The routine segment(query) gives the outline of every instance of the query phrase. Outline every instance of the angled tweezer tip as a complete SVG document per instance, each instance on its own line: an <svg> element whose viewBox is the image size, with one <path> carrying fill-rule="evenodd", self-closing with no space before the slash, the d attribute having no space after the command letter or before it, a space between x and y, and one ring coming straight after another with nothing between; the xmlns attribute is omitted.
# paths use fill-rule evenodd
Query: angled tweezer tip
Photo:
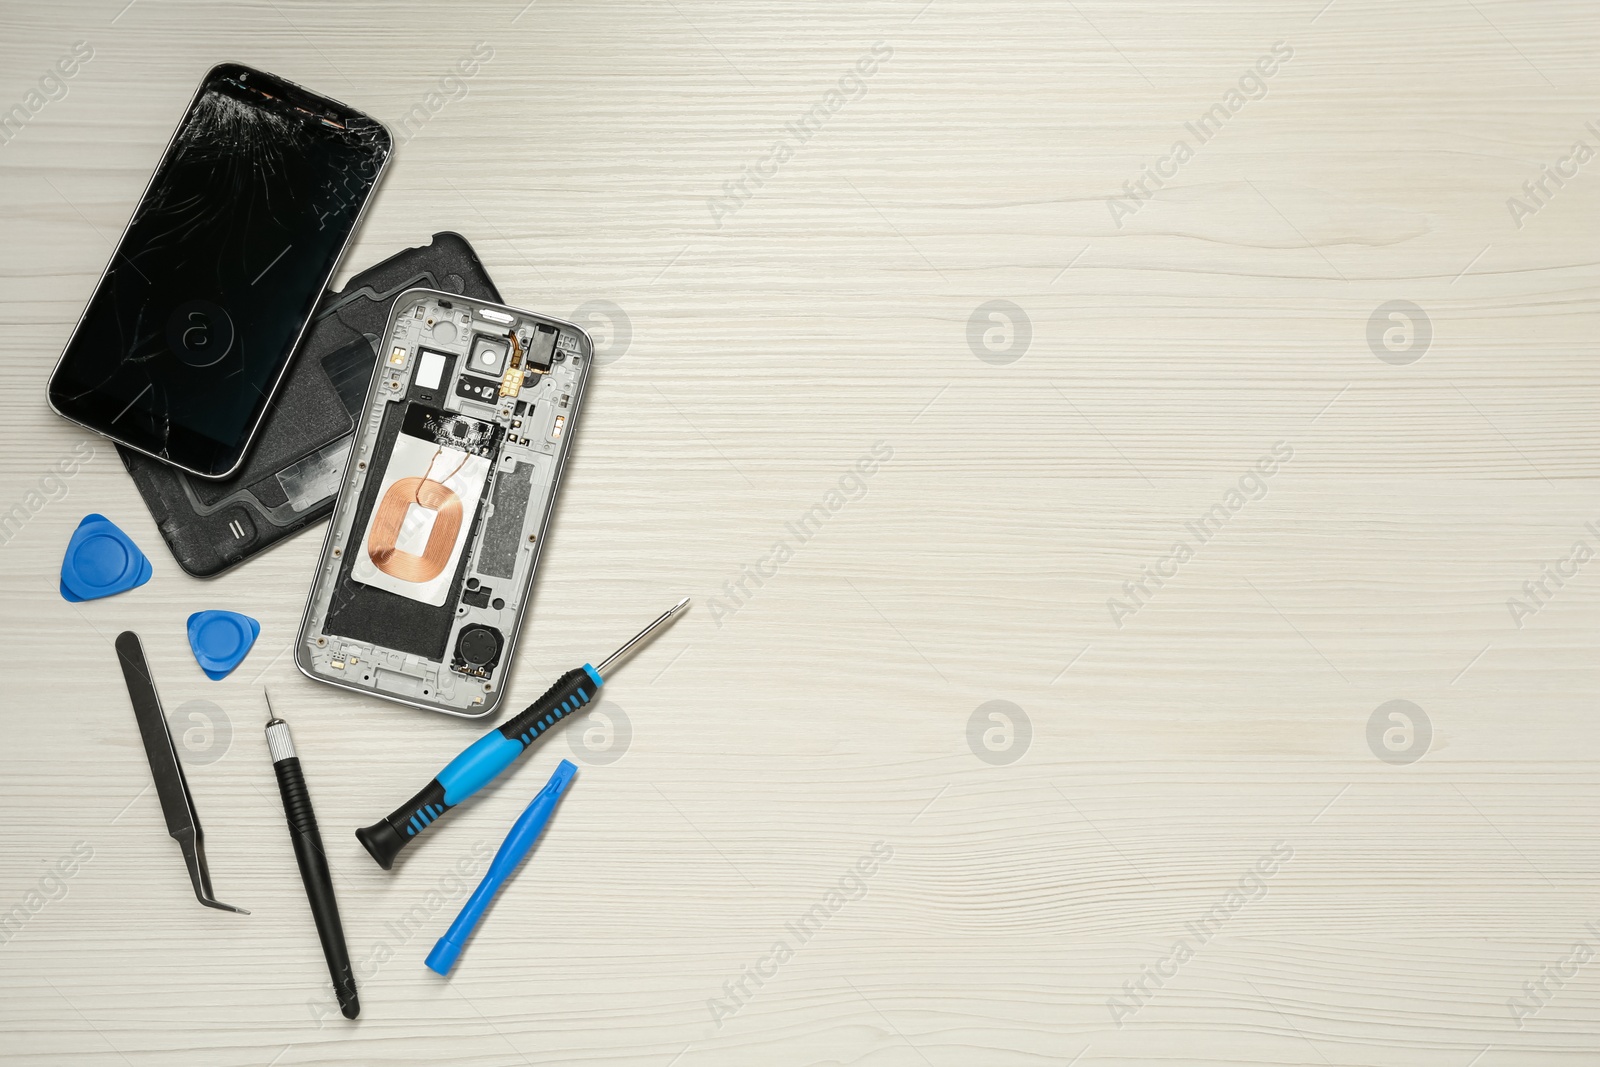
<svg viewBox="0 0 1600 1067"><path fill-rule="evenodd" d="M248 909L227 904L211 899L199 897L200 902L206 906L235 913L247 915L251 914Z"/></svg>

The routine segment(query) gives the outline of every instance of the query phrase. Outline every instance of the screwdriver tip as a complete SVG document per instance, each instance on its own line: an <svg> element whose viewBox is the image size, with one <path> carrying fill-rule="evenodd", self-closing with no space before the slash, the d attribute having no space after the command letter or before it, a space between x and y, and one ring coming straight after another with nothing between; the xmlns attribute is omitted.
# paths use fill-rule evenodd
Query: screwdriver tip
<svg viewBox="0 0 1600 1067"><path fill-rule="evenodd" d="M263 685L263 693L269 715L268 724L269 725L278 720L272 708L270 701L270 695L265 685Z"/></svg>

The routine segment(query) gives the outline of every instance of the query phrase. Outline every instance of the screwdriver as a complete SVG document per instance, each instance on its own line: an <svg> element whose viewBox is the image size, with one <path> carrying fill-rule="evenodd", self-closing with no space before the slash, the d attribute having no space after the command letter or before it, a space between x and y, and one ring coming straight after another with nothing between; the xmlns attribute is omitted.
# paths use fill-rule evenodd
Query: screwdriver
<svg viewBox="0 0 1600 1067"><path fill-rule="evenodd" d="M490 783L557 722L591 702L594 692L602 686L605 674L690 604L687 596L642 629L596 668L587 663L561 676L536 702L465 749L417 794L385 819L354 831L358 839L383 869L389 870L401 850L434 821Z"/></svg>

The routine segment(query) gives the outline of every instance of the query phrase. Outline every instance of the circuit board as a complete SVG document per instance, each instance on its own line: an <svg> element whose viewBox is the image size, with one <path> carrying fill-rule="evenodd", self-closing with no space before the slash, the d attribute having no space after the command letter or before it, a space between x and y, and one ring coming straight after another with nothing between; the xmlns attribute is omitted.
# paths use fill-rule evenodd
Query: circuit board
<svg viewBox="0 0 1600 1067"><path fill-rule="evenodd" d="M577 325L526 311L431 290L412 290L394 304L296 644L296 662L302 672L317 680L426 709L467 716L491 715L502 699L592 359L590 337Z"/></svg>

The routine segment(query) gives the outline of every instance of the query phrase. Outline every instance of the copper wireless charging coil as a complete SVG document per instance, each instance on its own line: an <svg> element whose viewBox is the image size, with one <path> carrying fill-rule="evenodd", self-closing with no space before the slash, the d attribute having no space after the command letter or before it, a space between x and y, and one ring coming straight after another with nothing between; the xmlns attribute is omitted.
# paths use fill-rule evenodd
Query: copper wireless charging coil
<svg viewBox="0 0 1600 1067"><path fill-rule="evenodd" d="M376 511L368 543L368 557L380 571L403 581L419 583L432 580L444 570L453 551L463 520L463 504L455 492L440 482L426 478L408 477L396 481L385 494ZM420 555L400 550L397 545L402 525L413 503L437 512L426 546Z"/></svg>

